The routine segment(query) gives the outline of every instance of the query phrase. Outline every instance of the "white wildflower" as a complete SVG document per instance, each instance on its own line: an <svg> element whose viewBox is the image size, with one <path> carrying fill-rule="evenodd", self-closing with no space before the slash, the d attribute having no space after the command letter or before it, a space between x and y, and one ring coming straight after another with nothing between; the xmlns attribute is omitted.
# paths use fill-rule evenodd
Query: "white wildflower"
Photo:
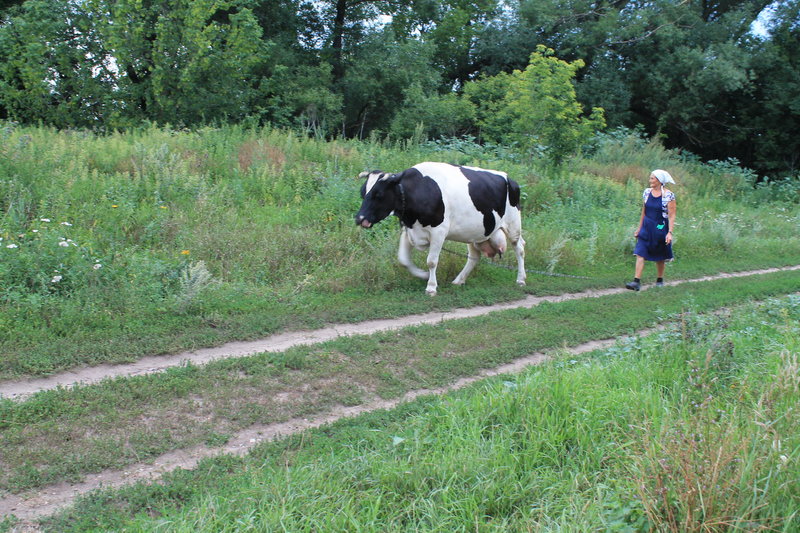
<svg viewBox="0 0 800 533"><path fill-rule="evenodd" d="M60 241L58 244L59 246L64 247L68 247L69 245L69 243L65 241Z"/></svg>
<svg viewBox="0 0 800 533"><path fill-rule="evenodd" d="M49 222L52 220L48 218L40 218L40 221L45 222Z"/></svg>
<svg viewBox="0 0 800 533"><path fill-rule="evenodd" d="M38 230L37 229L33 229L32 232L34 233L38 233Z"/></svg>
<svg viewBox="0 0 800 533"><path fill-rule="evenodd" d="M19 245L11 243L13 244L9 244L5 247L11 249L18 248L18 246Z"/></svg>
<svg viewBox="0 0 800 533"><path fill-rule="evenodd" d="M51 279L51 283L58 283L62 279L64 278L60 275L56 275Z"/></svg>
<svg viewBox="0 0 800 533"><path fill-rule="evenodd" d="M63 222L59 223L64 226L70 226L74 225L70 223L65 221L66 222Z"/></svg>
<svg viewBox="0 0 800 533"><path fill-rule="evenodd" d="M93 265L93 269L96 270L101 268L103 264L97 263Z"/></svg>

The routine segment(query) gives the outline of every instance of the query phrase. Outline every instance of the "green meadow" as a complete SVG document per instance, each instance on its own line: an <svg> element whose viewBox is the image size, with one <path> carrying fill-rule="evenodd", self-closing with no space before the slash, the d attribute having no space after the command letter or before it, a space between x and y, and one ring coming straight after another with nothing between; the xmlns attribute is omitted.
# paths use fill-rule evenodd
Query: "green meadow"
<svg viewBox="0 0 800 533"><path fill-rule="evenodd" d="M263 336L277 331L517 299L527 294L549 294L620 285L632 276L633 232L638 221L641 191L652 168L668 168L677 179L678 213L675 250L678 258L667 270L668 278L687 278L721 272L800 263L800 240L797 183L790 181L758 186L753 174L730 163L700 164L695 158L668 150L630 134L606 134L596 142L592 155L555 170L500 147L480 146L464 141L440 142L324 141L275 130L228 127L192 131L153 127L105 135L78 131L20 127L7 123L0 130L0 333L0 380L45 375L81 366L132 361L145 354L166 353ZM446 253L440 268L441 290L436 298L421 298L425 288L396 263L397 223L389 219L368 232L356 227L352 219L360 204L358 172L368 169L400 170L426 159L504 170L522 185L527 264L531 271L527 288L516 288L510 271L482 264L463 287L449 286L465 259ZM465 246L452 244L447 248L463 254ZM547 274L568 274L587 278L558 277Z"/></svg>
<svg viewBox="0 0 800 533"><path fill-rule="evenodd" d="M574 300L389 332L343 338L310 346L47 391L17 402L0 397L0 494L23 494L194 446L220 446L248 427L320 415L337 406L353 406L449 384L538 351L551 359L518 375L491 378L444 396L430 396L258 446L243 458L225 456L204 460L196 470L171 472L157 483L89 493L73 507L38 524L46 531L790 531L800 530L800 403L798 271L784 271ZM634 235L648 173L663 167L675 176L678 208L674 262L667 264L667 281L800 264L800 187L795 179L765 184L733 161L704 163L628 132L603 133L583 156L556 168L501 147L461 141L324 141L285 131L228 126L189 131L152 127L107 134L2 124L0 138L0 394L3 382L300 329L617 286L632 278ZM392 218L367 231L355 226L362 170L396 171L429 159L503 170L522 185L528 285L515 286L514 257L482 262L462 288L449 283L463 265L464 245L449 244L439 266L440 290L435 298L395 260L399 227ZM611 349L573 356L567 348L606 337L619 339ZM0 531L14 531L18 520L0 516ZM643 282L653 284L655 271L649 264Z"/></svg>

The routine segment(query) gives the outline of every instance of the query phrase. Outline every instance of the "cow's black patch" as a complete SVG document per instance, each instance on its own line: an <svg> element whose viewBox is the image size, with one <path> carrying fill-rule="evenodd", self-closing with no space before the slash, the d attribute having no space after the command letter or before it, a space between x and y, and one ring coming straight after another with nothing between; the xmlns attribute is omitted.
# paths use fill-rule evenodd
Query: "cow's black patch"
<svg viewBox="0 0 800 533"><path fill-rule="evenodd" d="M366 193L366 183L362 186L361 191L363 200L361 208L356 216L356 223L360 224L365 219L373 225L383 220L392 212L399 217L402 224L411 228L416 221L425 226L439 226L444 220L444 213L445 209L441 191L437 183L428 176L423 176L416 168L410 168L398 174L391 175L382 173L370 191Z"/></svg>
<svg viewBox="0 0 800 533"><path fill-rule="evenodd" d="M396 211L403 225L411 228L417 220L421 225L435 227L440 225L444 220L445 208L440 187L430 176L423 176L421 172L415 168L409 168L401 173L398 177L402 190L401 202L405 205Z"/></svg>
<svg viewBox="0 0 800 533"><path fill-rule="evenodd" d="M469 181L468 191L475 208L483 214L485 235L489 235L494 231L496 224L494 215L495 211L501 218L505 215L506 201L509 196L509 183L503 176L489 171L472 169L464 167L459 167L460 170ZM519 195L519 190L517 186L517 198Z"/></svg>

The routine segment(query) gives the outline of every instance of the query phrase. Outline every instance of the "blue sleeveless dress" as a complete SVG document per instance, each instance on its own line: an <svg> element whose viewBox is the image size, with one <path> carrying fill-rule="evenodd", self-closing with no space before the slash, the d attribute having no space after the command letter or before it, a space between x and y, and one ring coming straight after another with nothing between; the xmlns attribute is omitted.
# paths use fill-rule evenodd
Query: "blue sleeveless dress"
<svg viewBox="0 0 800 533"><path fill-rule="evenodd" d="M645 210L644 217L633 254L650 261L669 261L673 259L672 245L665 242L666 236L670 229L668 219L663 216L662 198L648 194L645 203Z"/></svg>

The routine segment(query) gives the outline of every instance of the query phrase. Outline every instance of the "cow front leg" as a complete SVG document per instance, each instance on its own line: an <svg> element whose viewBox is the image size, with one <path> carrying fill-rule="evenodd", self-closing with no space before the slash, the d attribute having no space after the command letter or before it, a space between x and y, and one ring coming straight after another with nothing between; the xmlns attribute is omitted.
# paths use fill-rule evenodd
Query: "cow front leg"
<svg viewBox="0 0 800 533"><path fill-rule="evenodd" d="M406 229L404 228L401 233L398 254L398 259L401 265L405 266L409 271L413 275L424 280L429 280L429 272L419 268L413 263L411 255L412 247L411 243L408 237Z"/></svg>
<svg viewBox="0 0 800 533"><path fill-rule="evenodd" d="M428 283L426 289L426 293L431 296L435 296L437 292L438 283L437 285L436 271L441 250L444 243L444 239L432 239L427 258L427 264L429 271Z"/></svg>
<svg viewBox="0 0 800 533"><path fill-rule="evenodd" d="M480 259L480 250L472 243L468 243L468 256L467 261L462 270L452 282L455 285L463 285L469 275L478 263Z"/></svg>

